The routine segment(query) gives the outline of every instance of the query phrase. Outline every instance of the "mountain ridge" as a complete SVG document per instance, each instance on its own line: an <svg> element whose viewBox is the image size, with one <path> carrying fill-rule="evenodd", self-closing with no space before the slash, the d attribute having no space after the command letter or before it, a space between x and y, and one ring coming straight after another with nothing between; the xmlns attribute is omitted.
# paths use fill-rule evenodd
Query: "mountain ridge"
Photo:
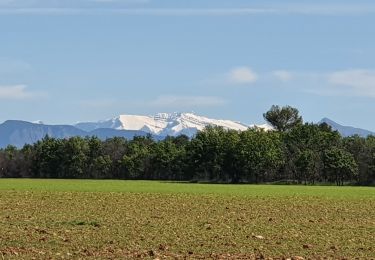
<svg viewBox="0 0 375 260"><path fill-rule="evenodd" d="M337 130L343 137L346 137L356 135L363 137L366 137L370 135L375 135L375 132L374 132L360 128L356 128L356 127L342 125L326 117L317 122L319 123L317 124L325 123L331 126L333 130Z"/></svg>
<svg viewBox="0 0 375 260"><path fill-rule="evenodd" d="M109 128L123 130L140 130L152 134L162 136L175 136L183 134L187 135L191 137L206 126L211 125L221 126L228 129L243 131L254 125L247 125L236 121L217 119L213 119L206 117L197 115L193 113L158 113L152 116L138 115L130 115L124 114L110 119L97 121L98 122L81 122L74 125L78 128L86 131L100 128ZM269 127L265 125L260 125L259 127L265 128Z"/></svg>
<svg viewBox="0 0 375 260"><path fill-rule="evenodd" d="M113 137L122 137L130 139L136 136L144 136L149 134L154 138L159 140L168 136L186 135L191 138L199 131L210 125L222 126L226 129L231 129L243 131L256 125L246 125L239 122L228 120L213 119L191 113L159 113L153 116L135 115L122 115L109 119L96 122L82 122L72 125L51 125L45 124L41 121L37 121L33 123L20 120L8 120L0 125L0 148L9 145L13 145L17 147L21 147L25 144L31 144L43 139L46 135L56 138L67 138L75 136L85 137L88 136L96 136L101 139L105 139ZM259 125L258 127L269 129L269 125Z"/></svg>
<svg viewBox="0 0 375 260"><path fill-rule="evenodd" d="M21 147L26 144L32 144L42 139L47 135L54 138L68 138L76 136L85 137L96 136L103 140L114 137L123 137L130 140L136 136L144 136L149 135L158 140L165 138L167 136L175 136L183 134L192 137L199 131L209 125L216 125L224 127L226 129L234 129L239 131L243 131L249 128L258 127L268 130L273 128L266 124L260 125L246 125L237 121L213 119L191 113L159 113L153 116L133 115L122 115L109 119L96 122L82 122L72 125L52 125L44 124L40 121L34 122L30 122L19 120L7 120L0 125L0 148L4 148L8 145L13 145L17 147ZM341 125L328 118L324 118L317 123L326 123L331 126L333 130L337 130L344 137L355 135L365 137L369 135L375 135L375 133L364 129Z"/></svg>
<svg viewBox="0 0 375 260"><path fill-rule="evenodd" d="M1 124L0 125L0 148L3 148L9 145L15 146L19 148L24 146L26 144L32 144L42 139L47 135L54 138L59 138L61 139L73 137L87 137L96 136L102 140L113 137L122 137L130 139L136 136L146 136L147 133L140 131L134 131L110 129L97 129L93 131L85 131L70 125L48 125L37 123L33 123L20 120L8 120Z"/></svg>

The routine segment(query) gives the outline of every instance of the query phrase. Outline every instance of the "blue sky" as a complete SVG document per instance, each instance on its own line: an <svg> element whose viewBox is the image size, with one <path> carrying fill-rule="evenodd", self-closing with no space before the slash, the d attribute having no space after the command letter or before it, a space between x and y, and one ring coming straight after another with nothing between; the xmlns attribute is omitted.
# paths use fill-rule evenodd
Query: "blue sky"
<svg viewBox="0 0 375 260"><path fill-rule="evenodd" d="M198 0L194 1L138 0L0 0L0 122L8 119L39 120L52 124L105 119L120 114L153 114L159 112L193 112L211 117L237 120L247 123L263 123L262 114L273 104L297 106L306 121L318 121L325 116L344 124L375 130L375 122L371 117L375 110L375 1L340 1L328 0L302 1Z"/></svg>

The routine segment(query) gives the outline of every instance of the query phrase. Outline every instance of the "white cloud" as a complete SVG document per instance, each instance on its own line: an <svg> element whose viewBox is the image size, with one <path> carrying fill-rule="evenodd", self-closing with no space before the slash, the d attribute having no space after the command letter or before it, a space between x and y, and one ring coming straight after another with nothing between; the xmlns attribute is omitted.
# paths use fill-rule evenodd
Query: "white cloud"
<svg viewBox="0 0 375 260"><path fill-rule="evenodd" d="M275 7L278 11L280 13L294 14L301 15L317 15L336 16L340 16L345 15L343 16L374 14L375 12L375 5L366 3L346 4L342 3L338 4L332 4L328 3L320 4L303 4L305 3L297 4L299 3L287 4L287 3L282 6Z"/></svg>
<svg viewBox="0 0 375 260"><path fill-rule="evenodd" d="M195 107L205 107L220 106L225 104L226 100L223 99L218 97L210 96L181 96L167 95L165 96L160 96L158 97L154 100L149 103L153 106L160 107L186 108Z"/></svg>
<svg viewBox="0 0 375 260"><path fill-rule="evenodd" d="M310 93L318 95L329 96L366 97L375 98L375 69L348 69L346 70L340 70L329 72L316 72L312 71L296 72L291 73L287 71L275 71L271 74L280 80L289 83L285 86L296 91Z"/></svg>
<svg viewBox="0 0 375 260"><path fill-rule="evenodd" d="M87 2L104 3L117 3L130 4L134 3L139 4L144 3L148 3L151 1L149 0L87 0Z"/></svg>
<svg viewBox="0 0 375 260"><path fill-rule="evenodd" d="M120 8L122 7L114 8L99 6L99 2L96 2L96 5L89 8L86 6L68 6L58 7L54 5L49 5L42 7L37 6L9 8L0 8L0 15L21 15L25 14L44 15L96 15L109 14L118 15L141 16L226 16L251 15L265 13L272 13L275 11L271 9L243 8L236 8L232 9L224 8ZM116 3L114 2L105 2L108 3Z"/></svg>
<svg viewBox="0 0 375 260"><path fill-rule="evenodd" d="M357 69L353 69L349 70L337 71L328 75L328 81L331 85L342 87L347 87L342 91L350 91L353 95L362 96L375 97L375 70Z"/></svg>
<svg viewBox="0 0 375 260"><path fill-rule="evenodd" d="M274 71L273 70L272 75L275 77L279 80L285 82L289 81L293 79L293 74L291 72L284 70L276 70L278 71Z"/></svg>
<svg viewBox="0 0 375 260"><path fill-rule="evenodd" d="M329 75L329 81L333 84L339 85L350 86L356 88L358 88L375 89L375 70L354 69L352 70L337 71Z"/></svg>
<svg viewBox="0 0 375 260"><path fill-rule="evenodd" d="M0 14L29 14L52 15L80 15L85 14L90 15L111 14L157 16L235 16L258 15L314 15L339 16L366 15L375 14L375 4L328 4L313 4L283 3L283 5L268 5L249 7L218 8L214 5L204 8L199 7L193 8L184 7L180 8L166 8L162 7L142 8L125 8L133 5L149 3L152 0L53 0L0 0Z"/></svg>
<svg viewBox="0 0 375 260"><path fill-rule="evenodd" d="M277 70L266 72L262 74L258 74L248 67L238 67L233 69L228 73L211 79L202 81L201 84L205 86L225 86L248 85L259 81L258 87L266 83L278 88L282 82L283 87L292 91L309 93L326 96L347 96L368 97L375 98L375 69L357 69L339 70L330 72L308 71L299 71Z"/></svg>
<svg viewBox="0 0 375 260"><path fill-rule="evenodd" d="M11 86L0 86L0 99L3 100L21 100L42 96L44 96L44 94L39 92L34 92L28 91L27 86L25 85L13 85Z"/></svg>
<svg viewBox="0 0 375 260"><path fill-rule="evenodd" d="M239 67L232 69L228 74L227 78L229 83L234 84L250 84L256 82L258 78L258 76L251 68L247 67Z"/></svg>
<svg viewBox="0 0 375 260"><path fill-rule="evenodd" d="M71 7L90 6L93 4L99 4L97 5L106 4L140 4L147 3L151 0L0 0L0 7L22 8L35 7L45 8L46 7Z"/></svg>
<svg viewBox="0 0 375 260"><path fill-rule="evenodd" d="M257 73L253 71L250 67L243 66L241 67L235 67L224 73L219 74L211 76L211 77L200 81L200 85L204 86L225 87L238 85L236 86L247 86L247 85L255 83L258 79L259 77Z"/></svg>
<svg viewBox="0 0 375 260"><path fill-rule="evenodd" d="M27 72L31 70L31 65L24 61L20 60L14 60L10 59L0 58L0 75L4 75L18 73L22 73Z"/></svg>
<svg viewBox="0 0 375 260"><path fill-rule="evenodd" d="M80 103L81 106L87 108L105 108L112 107L117 105L117 102L113 99L95 99L91 100L82 100Z"/></svg>

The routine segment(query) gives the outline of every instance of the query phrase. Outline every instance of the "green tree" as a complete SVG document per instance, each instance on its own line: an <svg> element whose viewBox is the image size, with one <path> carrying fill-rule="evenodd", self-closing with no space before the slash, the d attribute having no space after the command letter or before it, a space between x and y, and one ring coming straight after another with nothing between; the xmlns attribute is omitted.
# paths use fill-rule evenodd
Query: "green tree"
<svg viewBox="0 0 375 260"><path fill-rule="evenodd" d="M332 147L340 146L341 141L341 137L338 132L333 131L329 128L322 127L319 125L306 123L298 126L283 134L284 140L284 152L286 159L286 163L283 170L283 178L300 182L309 180L311 182L320 181L323 179L322 170L323 165L322 160L323 152ZM308 171L303 172L303 168ZM307 176L306 174L312 174L311 176Z"/></svg>
<svg viewBox="0 0 375 260"><path fill-rule="evenodd" d="M20 171L21 167L22 161L20 157L20 153L16 147L11 145L8 145L2 152L2 156L0 156L0 177L21 177Z"/></svg>
<svg viewBox="0 0 375 260"><path fill-rule="evenodd" d="M304 180L305 184L308 182L314 183L317 176L319 172L319 166L320 158L319 154L315 151L310 149L306 149L306 150L301 151L297 157L295 163L298 177L300 180Z"/></svg>
<svg viewBox="0 0 375 260"><path fill-rule="evenodd" d="M177 170L175 164L179 156L179 149L170 137L168 139L161 141L157 143L153 146L151 163L153 171L152 178L155 179L162 179L167 180L176 178L175 174Z"/></svg>
<svg viewBox="0 0 375 260"><path fill-rule="evenodd" d="M361 181L362 184L373 185L375 184L375 136L368 136L366 139L366 155L364 159L363 159L367 165L367 169L364 170L361 175L362 178Z"/></svg>
<svg viewBox="0 0 375 260"><path fill-rule="evenodd" d="M126 171L123 169L122 164L123 156L128 152L129 148L129 141L124 138L116 137L105 140L102 144L102 155L103 157L107 156L110 158L105 158L107 162L111 161L111 166L110 175L108 175L108 178L115 178L122 179L126 178Z"/></svg>
<svg viewBox="0 0 375 260"><path fill-rule="evenodd" d="M359 171L359 175L358 177L359 183L366 183L368 179L368 176L371 171L371 167L373 159L372 158L375 151L375 143L369 138L364 138L356 135L354 136L347 137L343 139L343 146L345 150L352 154L355 160L358 165Z"/></svg>
<svg viewBox="0 0 375 260"><path fill-rule="evenodd" d="M349 180L356 178L358 171L358 166L353 157L350 153L340 148L335 147L325 151L324 156L324 167L328 180L333 181L339 186L344 184L344 181Z"/></svg>
<svg viewBox="0 0 375 260"><path fill-rule="evenodd" d="M60 147L62 149L61 154L61 170L60 177L65 178L82 178L90 176L87 171L88 167L87 160L89 152L89 148L88 144L85 139L83 139L80 137L73 137L64 141Z"/></svg>
<svg viewBox="0 0 375 260"><path fill-rule="evenodd" d="M252 182L258 183L266 180L267 179L271 179L272 174L276 173L278 169L283 163L282 142L280 134L276 132L268 132L256 129L250 129L240 133L240 140L237 151L239 154L239 159L243 169L246 173L246 178Z"/></svg>
<svg viewBox="0 0 375 260"><path fill-rule="evenodd" d="M288 106L280 107L276 105L273 105L270 109L270 110L263 114L264 119L272 125L276 130L281 131L287 131L303 123L302 117L299 114L299 113L298 109Z"/></svg>
<svg viewBox="0 0 375 260"><path fill-rule="evenodd" d="M239 132L233 130L229 130L225 135L223 141L223 169L227 177L228 181L235 183L239 183L243 177L244 170L243 172L243 165L241 165L239 148L241 140Z"/></svg>
<svg viewBox="0 0 375 260"><path fill-rule="evenodd" d="M63 140L54 139L47 136L35 144L34 143L35 156L33 159L33 167L32 171L33 177L44 178L62 178L61 174L62 168L62 152Z"/></svg>
<svg viewBox="0 0 375 260"><path fill-rule="evenodd" d="M91 176L96 179L104 179L113 178L111 170L112 170L112 161L109 155L101 155L99 156L94 158L92 162L91 169L92 169Z"/></svg>
<svg viewBox="0 0 375 260"><path fill-rule="evenodd" d="M189 170L194 173L194 176L199 179L215 181L223 180L224 176L223 165L223 161L224 147L223 142L225 134L225 130L221 127L208 126L204 130L199 132L196 136L191 142L188 148L190 165Z"/></svg>
<svg viewBox="0 0 375 260"><path fill-rule="evenodd" d="M151 154L152 146L155 144L151 137L137 137L128 143L127 150L123 157L121 162L121 166L125 175L122 175L121 178L142 179L152 179L152 168L150 164L151 158Z"/></svg>

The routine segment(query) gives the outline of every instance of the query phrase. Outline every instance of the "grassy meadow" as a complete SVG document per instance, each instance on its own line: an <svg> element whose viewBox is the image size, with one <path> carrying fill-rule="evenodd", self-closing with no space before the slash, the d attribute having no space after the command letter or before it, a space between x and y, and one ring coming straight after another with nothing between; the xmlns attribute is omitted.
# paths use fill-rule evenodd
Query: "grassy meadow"
<svg viewBox="0 0 375 260"><path fill-rule="evenodd" d="M198 184L140 181L60 180L0 179L0 258L9 259L77 259L81 258L104 259L131 259L136 258L157 259L178 259L182 258L197 259L217 259L292 258L296 259L309 258L353 258L370 259L375 257L375 189L370 187L296 186L268 185L234 185Z"/></svg>

